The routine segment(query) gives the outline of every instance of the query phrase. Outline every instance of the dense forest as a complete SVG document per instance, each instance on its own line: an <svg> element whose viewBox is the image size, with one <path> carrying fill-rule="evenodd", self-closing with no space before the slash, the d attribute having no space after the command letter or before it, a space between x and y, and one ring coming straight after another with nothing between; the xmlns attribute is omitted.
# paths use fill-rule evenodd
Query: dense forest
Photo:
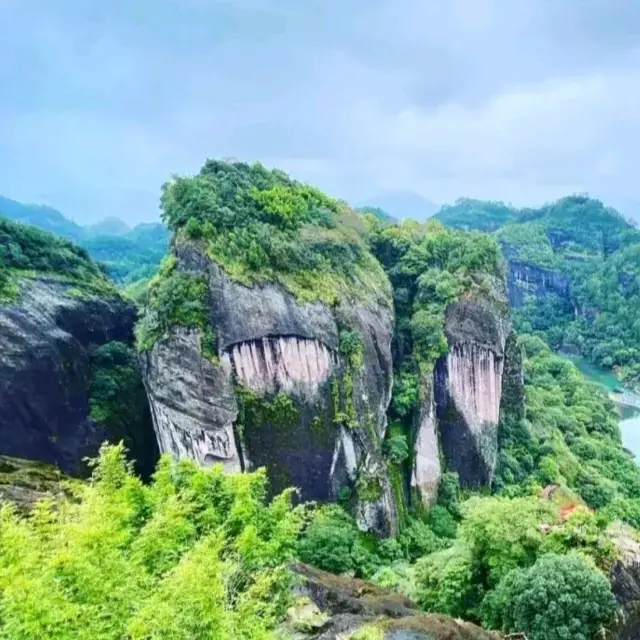
<svg viewBox="0 0 640 640"><path fill-rule="evenodd" d="M521 331L535 332L544 337L554 349L580 353L596 365L613 369L624 382L637 383L640 378L640 324L637 317L640 289L640 232L618 212L587 196L576 195L567 197L537 209L516 209L500 202L488 202L464 199L442 209L436 217L447 226L493 232L509 259L567 275L570 282L570 298L552 293L544 296L532 296L515 316Z"/></svg>
<svg viewBox="0 0 640 640"><path fill-rule="evenodd" d="M161 261L168 251L169 241L169 232L164 225L157 223L143 223L131 228L118 218L108 218L94 225L81 226L65 217L61 212L49 207L23 204L0 196L0 215L17 222L28 224L75 242L86 249L89 255L96 261L104 265L112 279L118 284L127 288L130 294L135 298L143 297L146 284L157 271Z"/></svg>
<svg viewBox="0 0 640 640"><path fill-rule="evenodd" d="M530 640L593 640L615 626L618 608L607 576L620 555L614 540L620 532L637 539L640 528L640 468L621 444L617 409L606 395L552 349L574 349L630 381L640 378L639 274L640 233L620 216L597 201L574 196L537 210L517 210L504 204L462 200L440 212L438 220L397 222L376 208L353 210L345 203L262 165L208 161L197 176L173 177L162 189L162 219L177 241L196 245L235 282L249 287L274 282L300 303L337 307L343 298L394 306L393 381L386 434L381 448L402 509L398 536L383 539L361 529L345 494L334 504L301 503L295 486L273 496L265 469L236 474L163 455L149 480L137 477L124 445L103 445L87 482L65 485L65 496L43 500L27 514L10 504L0 505L0 638L256 639L284 637L279 630L296 602L291 562L300 560L324 570L365 579L415 600L425 612L446 614L507 633L525 632ZM568 274L572 278L571 307L561 298L533 299L515 313L518 352L522 359L523 399L501 407L497 464L491 485L478 490L463 486L457 473L445 465L434 504L424 505L412 495L408 480L413 465L416 413L438 362L449 353L444 314L454 301L479 299L506 317L505 257ZM138 349L148 353L177 327L200 332L202 353L218 365L216 338L208 323L208 283L199 275L180 269L175 255L166 256L168 239L163 225L142 225L116 235L89 235L81 229L73 242L0 217L0 304L17 303L23 283L40 276L65 280L99 296L120 286L142 281L148 308L137 327ZM101 374L93 379L92 417L120 432L131 410L141 414L144 402L133 353L125 345L111 344L95 351ZM357 335L343 328L338 348L349 366L362 366L362 346ZM346 636L355 640L382 640L382 630L374 628ZM123 395L119 375L136 379L134 395ZM351 428L344 414L334 428Z"/></svg>

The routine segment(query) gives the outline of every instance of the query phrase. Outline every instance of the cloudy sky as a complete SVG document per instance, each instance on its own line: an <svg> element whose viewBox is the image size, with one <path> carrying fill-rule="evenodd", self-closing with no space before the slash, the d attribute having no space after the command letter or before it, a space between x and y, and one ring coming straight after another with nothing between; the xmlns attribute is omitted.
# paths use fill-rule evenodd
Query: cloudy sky
<svg viewBox="0 0 640 640"><path fill-rule="evenodd" d="M155 219L160 185L172 173L195 173L207 157L235 157L277 166L336 195L357 203L386 190L408 190L440 203L465 195L534 205L570 192L586 191L640 219L640 179L636 158L640 144L640 0L116 0L0 0L0 194L19 200L46 203L83 222L114 214L132 222Z"/></svg>

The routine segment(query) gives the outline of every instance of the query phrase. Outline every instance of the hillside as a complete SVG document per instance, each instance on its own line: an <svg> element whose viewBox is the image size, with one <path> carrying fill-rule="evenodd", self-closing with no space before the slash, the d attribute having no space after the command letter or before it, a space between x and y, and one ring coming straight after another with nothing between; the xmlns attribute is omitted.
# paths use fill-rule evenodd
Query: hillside
<svg viewBox="0 0 640 640"><path fill-rule="evenodd" d="M634 383L640 381L640 326L636 321L640 289L640 231L615 210L604 206L600 201L583 196L570 196L540 208L516 210L500 203L474 201L462 207L445 208L436 217L446 224L456 228L492 230L502 246L511 266L512 301L519 309L515 317L521 330L539 332L556 349L580 353L593 363L606 368L612 368L623 381Z"/></svg>
<svg viewBox="0 0 640 640"><path fill-rule="evenodd" d="M20 203L0 196L0 215L11 220L28 224L75 242L86 249L92 258L106 265L111 276L117 283L124 286L133 285L139 289L142 284L146 284L157 271L162 258L168 253L169 233L165 226L159 223L143 223L131 228L119 218L111 217L95 224L82 226L70 220L57 210L47 207Z"/></svg>
<svg viewBox="0 0 640 640"><path fill-rule="evenodd" d="M25 204L0 196L0 215L15 221L33 225L41 229L55 234L71 240L80 240L85 234L84 229L79 225L63 216L63 214L53 208L45 206Z"/></svg>
<svg viewBox="0 0 640 640"><path fill-rule="evenodd" d="M507 299L513 284L524 295L524 278L543 271L575 279L574 265L599 265L613 274L635 245L634 232L621 218L588 200L570 199L543 211L517 211L492 203L459 200L447 221L492 230L492 234L445 227L439 221L395 223L377 210L357 211L310 186L261 165L209 160L198 174L171 178L162 189L163 220L171 231L170 252L150 284L146 308L136 327L137 353L131 348L135 311L85 249L34 228L0 218L0 329L0 457L0 493L25 505L45 494L30 518L8 506L0 506L0 637L94 638L335 639L497 640L525 631L529 640L597 639L608 629L612 639L628 640L638 626L640 495L640 469L621 444L616 406L571 364L554 354L540 335L514 331ZM132 256L120 278L135 272L135 239L159 251L166 239L155 224L116 236L87 238L93 252L116 269L122 255ZM93 474L91 482L68 487L55 468L72 475ZM522 329L535 317L523 306L515 323ZM562 281L546 279L540 284L563 293ZM575 229L580 218L593 220L591 229ZM15 458L39 460L54 468L29 465ZM126 456L137 459L138 478ZM531 226L541 229L533 244Z"/></svg>

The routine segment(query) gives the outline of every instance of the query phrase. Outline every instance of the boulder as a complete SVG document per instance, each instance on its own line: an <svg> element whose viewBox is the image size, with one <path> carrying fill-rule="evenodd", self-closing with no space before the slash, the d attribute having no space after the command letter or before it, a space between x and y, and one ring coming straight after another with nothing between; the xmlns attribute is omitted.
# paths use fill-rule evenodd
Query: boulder
<svg viewBox="0 0 640 640"><path fill-rule="evenodd" d="M280 637L299 640L345 640L350 638L361 640L498 640L506 638L502 634L483 630L474 624L439 614L425 614L409 599L362 580L332 574L301 563L296 563L291 567L297 579L296 594L303 607L310 611L309 601L315 606L313 610L317 626L304 629L294 623L300 616L292 611L280 631ZM526 640L521 634L514 634L510 638Z"/></svg>

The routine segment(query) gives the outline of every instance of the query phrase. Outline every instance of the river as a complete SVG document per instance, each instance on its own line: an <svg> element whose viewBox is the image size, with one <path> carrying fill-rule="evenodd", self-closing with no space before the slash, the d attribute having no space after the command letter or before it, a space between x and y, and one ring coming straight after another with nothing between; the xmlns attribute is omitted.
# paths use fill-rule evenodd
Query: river
<svg viewBox="0 0 640 640"><path fill-rule="evenodd" d="M640 407L640 395L624 387L610 371L599 368L581 357L575 356L562 356L575 364L584 375L604 388L618 405L620 410L621 418L619 423L623 445L635 455L636 459L640 463ZM624 396L634 401L635 406L628 406L617 401L616 396L621 388L624 392Z"/></svg>

